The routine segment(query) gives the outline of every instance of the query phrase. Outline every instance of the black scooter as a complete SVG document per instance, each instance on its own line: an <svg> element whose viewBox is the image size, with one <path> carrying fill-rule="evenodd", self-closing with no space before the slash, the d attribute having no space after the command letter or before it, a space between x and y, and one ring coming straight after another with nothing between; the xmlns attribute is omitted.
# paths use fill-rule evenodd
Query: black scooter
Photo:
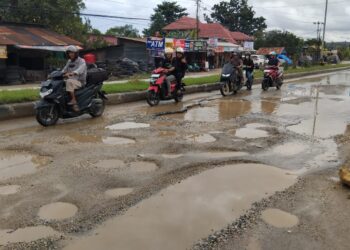
<svg viewBox="0 0 350 250"><path fill-rule="evenodd" d="M40 92L41 100L35 104L36 114L36 118L39 124L46 127L47 126L55 125L60 117L64 119L77 117L85 114L89 114L93 117L98 117L102 115L104 111L107 98L104 92L102 91L103 81L108 79L106 71L96 68L88 72L87 81L85 86L75 91L79 109L78 113L74 111L72 106L66 104L70 101L69 95L66 91L66 85L64 79L64 74L60 71L55 71L51 73L47 81L42 82Z"/></svg>
<svg viewBox="0 0 350 250"><path fill-rule="evenodd" d="M220 91L223 96L226 96L232 94L236 94L243 86L237 74L237 69L230 63L226 63L223 67L220 79L221 87L220 86Z"/></svg>

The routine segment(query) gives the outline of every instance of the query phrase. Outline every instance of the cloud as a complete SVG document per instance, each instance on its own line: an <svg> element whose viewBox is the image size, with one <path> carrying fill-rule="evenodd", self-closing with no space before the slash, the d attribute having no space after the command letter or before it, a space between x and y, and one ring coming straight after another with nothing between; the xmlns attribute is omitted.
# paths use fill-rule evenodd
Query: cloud
<svg viewBox="0 0 350 250"><path fill-rule="evenodd" d="M252 5L258 16L265 16L269 29L279 29L291 31L304 38L311 38L316 37L316 26L312 23L319 21L323 22L324 16L325 0L295 0L291 1L281 0L269 1L259 0L249 0L249 5ZM86 8L85 12L121 16L149 18L157 4L161 4L162 0L149 0L145 1L137 0L129 1L131 0L85 0ZM342 41L346 40L350 41L350 7L348 5L349 0L329 0L329 8L327 26L326 40L331 41ZM94 27L104 31L111 27L128 24L132 24L141 31L150 24L146 21L124 20L102 18L90 18ZM186 0L178 0L177 3L186 8L191 16L195 17L195 5L194 1ZM210 8L215 4L220 2L220 0L202 0L202 6L201 13L210 13Z"/></svg>

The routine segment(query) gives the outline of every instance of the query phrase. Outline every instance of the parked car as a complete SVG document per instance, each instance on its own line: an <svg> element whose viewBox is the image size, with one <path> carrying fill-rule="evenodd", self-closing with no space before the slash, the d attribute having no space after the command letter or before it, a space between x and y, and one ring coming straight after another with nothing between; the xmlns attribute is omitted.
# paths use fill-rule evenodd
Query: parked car
<svg viewBox="0 0 350 250"><path fill-rule="evenodd" d="M254 63L256 69L263 68L264 68L267 63L268 63L268 59L263 55L252 55L251 57Z"/></svg>

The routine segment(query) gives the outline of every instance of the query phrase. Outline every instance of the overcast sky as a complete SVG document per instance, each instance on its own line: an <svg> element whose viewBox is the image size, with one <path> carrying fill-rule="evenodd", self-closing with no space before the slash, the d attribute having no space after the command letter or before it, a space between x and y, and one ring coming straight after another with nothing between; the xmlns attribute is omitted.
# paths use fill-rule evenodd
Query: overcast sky
<svg viewBox="0 0 350 250"><path fill-rule="evenodd" d="M325 0L277 0L273 1L265 0L248 0L249 4L252 5L258 16L264 16L267 20L268 29L279 29L291 31L304 38L311 38L316 37L316 26L312 23L318 21L324 21ZM89 0L85 0L86 8L85 12L90 13L134 17L149 18L157 4L161 3L161 0ZM350 0L329 0L329 6L326 39L328 41L350 41ZM110 27L131 24L138 28L141 31L149 25L148 21L123 20L104 18L90 18L92 25L102 31L106 31ZM188 10L190 16L195 17L195 0L181 0L177 2ZM204 12L209 13L212 6L221 0L202 0L201 19Z"/></svg>

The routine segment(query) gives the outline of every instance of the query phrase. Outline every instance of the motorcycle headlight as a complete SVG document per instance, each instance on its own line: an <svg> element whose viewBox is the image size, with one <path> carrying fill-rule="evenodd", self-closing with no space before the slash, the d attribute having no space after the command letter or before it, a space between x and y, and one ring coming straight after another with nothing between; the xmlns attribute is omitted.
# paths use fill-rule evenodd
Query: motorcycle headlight
<svg viewBox="0 0 350 250"><path fill-rule="evenodd" d="M53 89L49 89L49 90L42 92L40 92L40 97L43 98L44 98L49 95L53 92Z"/></svg>
<svg viewBox="0 0 350 250"><path fill-rule="evenodd" d="M230 77L231 74L222 74L223 78L224 76L225 78Z"/></svg>

